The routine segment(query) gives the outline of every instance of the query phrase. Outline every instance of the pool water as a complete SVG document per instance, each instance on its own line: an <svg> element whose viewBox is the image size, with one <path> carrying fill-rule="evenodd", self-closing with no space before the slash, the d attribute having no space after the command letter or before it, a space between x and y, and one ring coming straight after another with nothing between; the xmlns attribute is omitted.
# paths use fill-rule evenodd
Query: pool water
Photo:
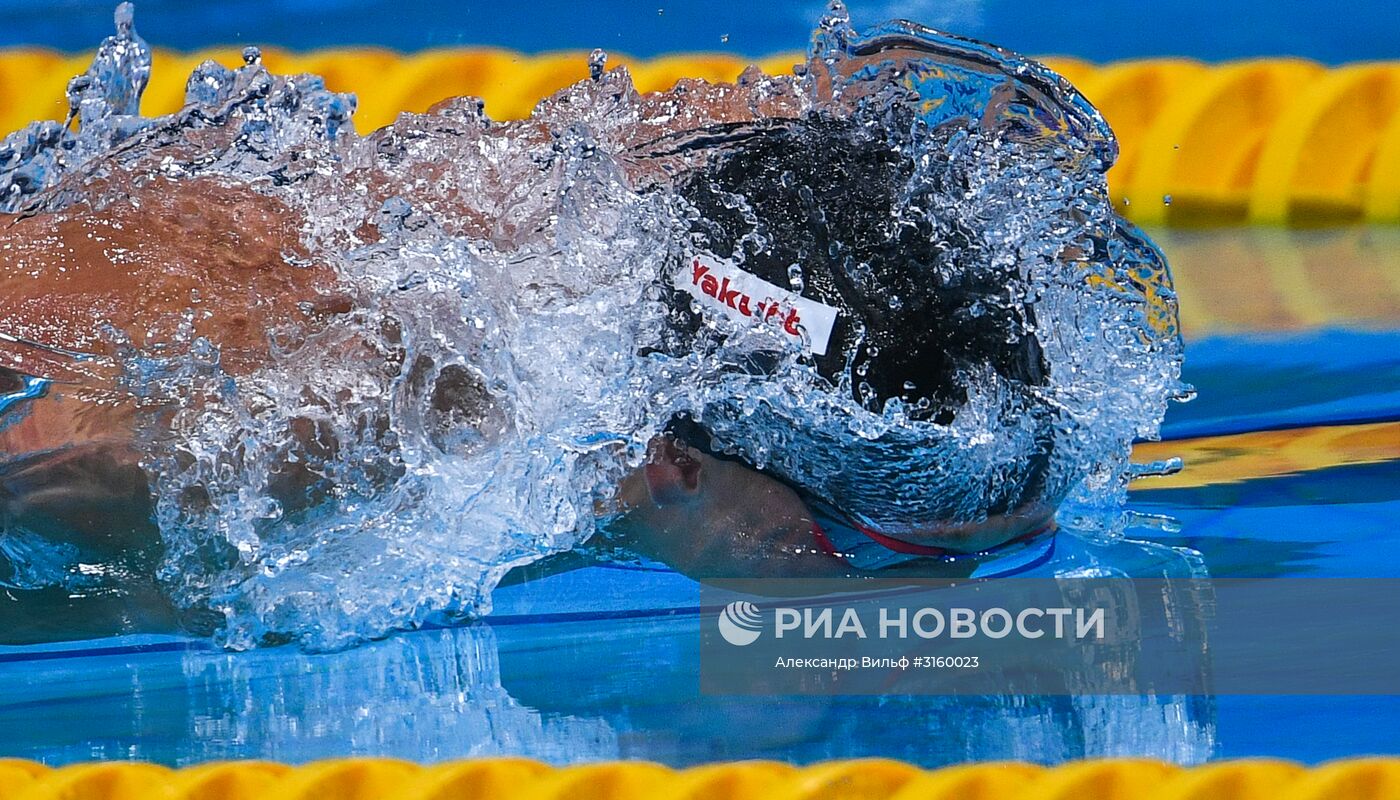
<svg viewBox="0 0 1400 800"><path fill-rule="evenodd" d="M676 765L754 757L797 761L880 755L928 765L1006 758L1051 762L1092 755L1144 755L1186 762L1255 754L1314 761L1361 753L1400 752L1400 697L720 697L699 695L698 585L661 567L596 564L503 587L493 615L473 625L403 634L340 653L311 655L287 647L232 654L180 636L140 636L0 648L0 754L56 764L96 758L133 758L172 764L251 757L298 761L345 755L386 755L426 761L506 752L562 762L641 757ZM1397 577L1400 539L1400 233L1351 228L1308 232L1237 230L1156 233L1176 267L1188 344L1186 378L1200 390L1198 400L1171 410L1162 443L1141 446L1138 461L1183 455L1188 467L1175 476L1142 479L1130 494L1130 507L1142 515L1123 541L1100 544L1062 535L1056 559L1094 558L1130 573L1187 574L1203 565L1213 577Z"/></svg>

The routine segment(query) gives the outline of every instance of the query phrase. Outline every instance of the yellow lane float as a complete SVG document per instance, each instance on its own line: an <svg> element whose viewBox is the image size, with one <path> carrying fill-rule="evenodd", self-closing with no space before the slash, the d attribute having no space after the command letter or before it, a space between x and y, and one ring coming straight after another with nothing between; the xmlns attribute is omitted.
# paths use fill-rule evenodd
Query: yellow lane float
<svg viewBox="0 0 1400 800"><path fill-rule="evenodd" d="M1145 759L1109 759L1072 762L1055 767L996 761L926 771L894 760L872 759L827 762L801 768L768 761L725 763L678 770L647 762L611 762L555 768L522 758L479 759L424 766L392 759L354 758L291 767L265 762L218 762L177 770L141 763L82 764L53 769L23 761L0 761L0 800L488 800L633 800L1003 800L1347 800L1395 800L1400 797L1400 758L1364 758L1339 761L1308 768L1288 761L1259 759L1219 762L1188 768Z"/></svg>
<svg viewBox="0 0 1400 800"><path fill-rule="evenodd" d="M1112 194L1125 215L1141 223L1186 226L1249 222L1303 226L1360 221L1400 223L1400 62L1372 62L1329 68L1303 59L1275 58L1208 64L1181 58L1142 59L1099 65L1073 58L1047 57L1043 61L1082 89L1101 110L1120 137L1121 158L1109 175ZM436 49L405 55L378 48L331 49L300 53L264 47L264 63L276 73L319 73L333 90L358 94L357 127L364 132L391 122L399 112L422 112L444 98L464 94L483 98L487 113L498 119L524 118L540 99L588 75L585 52L528 55L497 48ZM13 130L35 119L61 119L66 111L63 91L68 79L86 68L90 57L29 48L0 51L0 130ZM733 81L750 62L728 54L696 53L637 59L614 53L608 66L626 65L641 91L665 90L682 78ZM232 66L241 63L239 48L222 47L187 54L156 50L152 80L142 110L150 116L175 111L183 101L185 80L193 66L208 58ZM782 54L757 61L769 73L786 73L800 56Z"/></svg>

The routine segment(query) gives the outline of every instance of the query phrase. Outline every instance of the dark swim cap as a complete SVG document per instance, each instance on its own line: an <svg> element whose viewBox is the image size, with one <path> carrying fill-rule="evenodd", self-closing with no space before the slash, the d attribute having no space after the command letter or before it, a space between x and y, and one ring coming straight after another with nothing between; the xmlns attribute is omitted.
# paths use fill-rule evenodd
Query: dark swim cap
<svg viewBox="0 0 1400 800"><path fill-rule="evenodd" d="M670 348L682 351L700 324L699 314L765 315L789 336L804 328L817 372L836 386L846 386L862 407L879 414L889 399L898 397L910 407L910 417L946 423L967 398L959 375L986 366L1007 380L1028 386L1045 382L1044 356L1034 335L1032 313L1022 298L1013 296L1015 266L989 267L989 254L979 251L976 235L951 218L942 230L933 230L926 215L905 217L900 205L919 201L902 194L916 166L883 127L864 126L857 120L816 114L761 126L734 137L706 169L689 174L679 184L679 193L699 212L694 231L704 245L679 271L672 299L676 335ZM779 293L810 301L781 303ZM747 280L750 275L780 291Z"/></svg>
<svg viewBox="0 0 1400 800"><path fill-rule="evenodd" d="M699 351L742 377L671 423L673 432L702 449L743 459L876 531L917 533L943 522L971 522L1031 505L1055 506L1077 482L1125 452L1126 433L1157 400L1157 368L1179 350L1170 280L1159 250L1113 212L1103 176L1116 156L1116 143L1101 116L1067 83L1043 67L992 47L898 22L861 37L842 28L807 66L813 101L791 116L715 126L653 143L650 153L673 158L671 185L691 211L691 245L666 276L671 323L659 349L678 358ZM787 366L791 350L711 320L767 319L780 337L798 338L815 379L762 380Z"/></svg>
<svg viewBox="0 0 1400 800"><path fill-rule="evenodd" d="M666 349L679 354L694 348L705 316L764 317L788 338L803 334L812 365L834 392L847 392L865 410L879 415L891 399L899 398L911 419L948 424L967 400L967 376L990 370L1014 387L1043 385L1047 374L1044 355L1034 334L1032 309L1013 287L1022 286L1014 265L996 266L961 220L949 218L935 231L927 214L905 216L901 205L921 200L904 194L916 164L885 127L865 126L857 119L811 114L730 133L707 165L679 180L678 193L696 209L693 232L700 245L679 268L669 295L673 324ZM1010 474L988 491L982 513L1005 513L1044 495L1051 445L1048 431ZM714 454L742 452L742 442L714 441L709 428L691 416L673 420L670 431L691 445ZM776 353L748 352L736 369L759 374L779 363ZM779 476L824 500L837 502L819 487L805 486L779 468ZM941 520L958 516L946 502L930 513ZM878 515L864 514L862 518L878 526Z"/></svg>

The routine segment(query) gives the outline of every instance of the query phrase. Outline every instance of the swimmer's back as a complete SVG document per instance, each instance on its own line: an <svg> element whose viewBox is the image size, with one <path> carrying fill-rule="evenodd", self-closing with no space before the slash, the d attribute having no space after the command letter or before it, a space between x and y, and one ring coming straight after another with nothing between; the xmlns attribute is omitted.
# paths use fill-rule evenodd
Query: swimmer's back
<svg viewBox="0 0 1400 800"><path fill-rule="evenodd" d="M59 350L100 356L111 355L115 338L126 338L137 347L176 340L189 310L194 334L205 337L222 350L224 368L237 373L256 366L265 356L268 331L277 326L306 321L322 306L334 306L335 275L329 267L290 265L284 256L299 251L298 219L279 202L246 189L226 187L208 179L177 182L157 181L99 210L80 205L52 214L0 217L0 339L0 366L57 380L93 379L93 365L77 363Z"/></svg>

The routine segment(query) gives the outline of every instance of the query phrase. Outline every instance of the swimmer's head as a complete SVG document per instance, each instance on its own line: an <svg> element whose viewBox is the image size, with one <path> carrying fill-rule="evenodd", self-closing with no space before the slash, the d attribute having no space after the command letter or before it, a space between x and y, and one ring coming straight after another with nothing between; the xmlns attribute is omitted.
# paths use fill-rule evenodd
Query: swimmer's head
<svg viewBox="0 0 1400 800"><path fill-rule="evenodd" d="M979 248L977 235L951 215L937 230L902 213L915 164L908 148L854 119L815 114L734 133L705 166L681 179L678 191L694 208L696 249L679 265L671 298L672 325L665 349L676 354L702 346L708 318L763 317L780 335L797 339L828 391L846 394L869 413L879 414L896 398L912 420L949 424L966 402L969 375L994 373L1006 385L1027 393L1045 382L1047 371L1028 302L1016 293L1015 265L998 266ZM866 502L857 494L815 485L777 463L771 471L878 528L914 530L954 518L1006 513L1045 496L1049 439L1030 446L1020 467L1005 470L970 514L963 498L919 497L923 505ZM865 489L881 481L898 480L905 471L848 434L830 439L830 453L846 462L850 477L871 466ZM721 404L696 411L706 425L678 419L672 431L696 449L732 453L744 447L708 422L735 414ZM781 353L747 350L733 369L759 375L781 363ZM783 298L781 306L761 301L774 296Z"/></svg>
<svg viewBox="0 0 1400 800"><path fill-rule="evenodd" d="M625 478L618 493L618 513L608 526L612 534L622 536L633 549L696 577L734 577L739 574L829 575L838 565L816 546L812 534L814 513L791 487L736 460L715 457L668 435L652 439L643 466Z"/></svg>

